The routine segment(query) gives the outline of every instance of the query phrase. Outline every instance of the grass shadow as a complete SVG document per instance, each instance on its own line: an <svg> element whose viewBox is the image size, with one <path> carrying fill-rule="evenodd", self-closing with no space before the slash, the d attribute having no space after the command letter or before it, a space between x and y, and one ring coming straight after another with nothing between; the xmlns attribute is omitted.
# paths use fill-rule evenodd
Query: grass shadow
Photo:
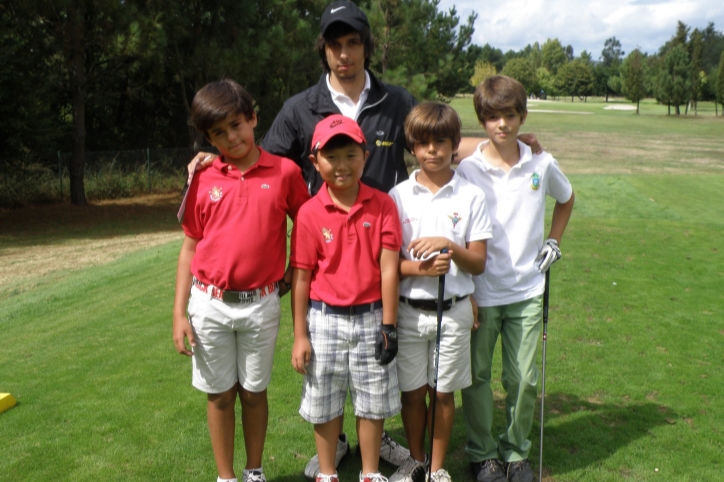
<svg viewBox="0 0 724 482"><path fill-rule="evenodd" d="M138 235L152 233L180 231L180 226L175 216L182 200L180 193L152 195L112 201L95 202L83 207L60 204L41 206L33 206L0 211L0 247L45 246L80 239L100 239L118 236Z"/></svg>

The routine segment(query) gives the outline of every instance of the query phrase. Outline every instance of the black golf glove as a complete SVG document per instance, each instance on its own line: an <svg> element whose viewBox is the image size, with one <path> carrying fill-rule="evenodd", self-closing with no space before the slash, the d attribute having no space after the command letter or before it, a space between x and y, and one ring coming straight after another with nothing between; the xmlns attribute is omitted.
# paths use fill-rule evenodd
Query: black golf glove
<svg viewBox="0 0 724 482"><path fill-rule="evenodd" d="M382 324L379 332L377 333L375 347L375 360L379 361L381 365L388 365L395 357L398 350L398 344L396 326L390 325Z"/></svg>

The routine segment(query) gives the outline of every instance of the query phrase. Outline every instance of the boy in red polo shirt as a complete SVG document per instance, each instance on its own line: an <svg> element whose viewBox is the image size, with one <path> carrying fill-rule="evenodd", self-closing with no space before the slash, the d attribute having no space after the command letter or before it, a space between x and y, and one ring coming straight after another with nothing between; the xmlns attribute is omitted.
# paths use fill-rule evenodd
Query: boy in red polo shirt
<svg viewBox="0 0 724 482"><path fill-rule="evenodd" d="M316 482L337 482L335 455L346 394L349 389L357 420L357 429L362 462L360 482L381 482L386 479L378 472L380 445L384 419L401 411L395 357L397 351L396 326L399 281L397 269L401 239L401 230L395 204L389 196L360 182L367 155L364 135L355 121L341 115L332 115L318 122L313 135L311 160L324 182L318 193L301 208L293 229L291 263L293 267L292 298L295 338L291 361L295 370L305 375L300 412L305 419L313 424L320 467Z"/></svg>
<svg viewBox="0 0 724 482"><path fill-rule="evenodd" d="M287 215L294 217L309 196L299 168L294 162L265 152L255 145L254 131L257 121L252 97L238 84L229 79L205 85L195 96L192 105L191 122L221 153L209 168L196 175L190 185L182 224L185 236L179 256L173 317L173 337L176 349L181 354L192 357L193 365L192 385L207 394L207 417L219 482L237 481L233 467L236 398L240 399L247 461L242 481L247 482L263 482L262 457L268 418L267 393L281 313L279 303L280 289L288 285L285 276Z"/></svg>

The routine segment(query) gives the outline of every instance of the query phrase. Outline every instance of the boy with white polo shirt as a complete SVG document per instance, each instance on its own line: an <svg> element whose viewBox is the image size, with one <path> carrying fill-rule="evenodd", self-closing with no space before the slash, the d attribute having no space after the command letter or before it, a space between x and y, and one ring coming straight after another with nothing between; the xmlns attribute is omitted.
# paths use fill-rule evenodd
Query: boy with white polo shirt
<svg viewBox="0 0 724 482"><path fill-rule="evenodd" d="M488 78L477 87L474 96L474 106L479 120L490 138L490 143L481 143L473 155L463 160L456 172L483 189L491 216L494 237L488 242L488 254L485 273L475 279L474 301L479 305L478 318L480 328L472 334L471 349L473 384L463 391L463 405L468 439L466 448L476 482L533 482L536 478L527 460L531 446L528 437L532 427L539 375L535 361L542 320L542 295L544 291L545 272L560 256L559 245L573 209L574 196L570 183L549 153L533 154L528 146L517 141L518 132L527 115L525 89L517 80L501 75ZM493 394L490 383L493 352L499 335L502 341L502 381L506 394L506 429L496 439L491 432L493 416ZM543 241L546 195L556 199L549 235Z"/></svg>
<svg viewBox="0 0 724 482"><path fill-rule="evenodd" d="M235 423L235 404L238 395L242 409L242 423L247 459L243 482L263 482L262 457L268 418L267 388L269 384L280 317L279 285L288 286L292 272L285 275L287 214L293 218L309 196L299 168L294 162L265 152L255 145L254 130L257 122L253 100L246 90L234 81L223 80L205 85L194 97L191 108L191 123L221 152L211 167L198 173L189 187L182 225L185 235L179 256L173 317L173 337L176 351L193 359L192 385L207 394L207 419L218 475L217 481L237 481L233 466Z"/></svg>
<svg viewBox="0 0 724 482"><path fill-rule="evenodd" d="M460 142L461 121L454 109L443 103L427 102L414 107L406 118L404 126L407 145L419 163L420 169L413 172L408 180L394 187L389 193L397 205L403 234L399 270L401 279L398 324L399 353L397 358L399 383L402 394L402 417L411 455L390 478L390 482L421 482L424 478L427 464L431 464L431 477L433 482L450 482L450 477L443 465L452 430L455 409L454 392L470 385L470 334L473 327L473 316L469 296L474 290L473 277L485 271L486 241L492 234L483 191L459 176L451 167L453 155ZM438 282L441 275L446 276L440 339L434 439L431 461L425 454L425 432L429 425L427 401L428 392L432 397L435 368Z"/></svg>
<svg viewBox="0 0 724 482"><path fill-rule="evenodd" d="M381 482L385 480L378 469L381 439L384 419L400 411L400 403L395 356L397 351L396 326L399 280L397 270L401 238L399 221L394 203L389 196L360 182L367 156L364 133L353 119L337 114L321 120L316 126L312 139L311 161L324 182L317 194L300 209L292 234L292 304L294 323L293 368L304 376L300 415L313 424L320 470L316 477L316 482L337 482L335 457L346 395L349 390L355 412L362 464L359 482Z"/></svg>

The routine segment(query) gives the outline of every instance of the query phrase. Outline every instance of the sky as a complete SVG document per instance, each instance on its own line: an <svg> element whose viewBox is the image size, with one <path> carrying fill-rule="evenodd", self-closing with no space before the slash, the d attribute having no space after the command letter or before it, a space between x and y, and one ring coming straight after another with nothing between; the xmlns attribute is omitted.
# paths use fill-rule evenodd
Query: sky
<svg viewBox="0 0 724 482"><path fill-rule="evenodd" d="M481 46L487 43L505 52L511 49L517 51L537 41L542 45L548 39L558 38L563 45L572 45L576 58L584 49L592 54L593 60L598 60L603 49L605 40L614 36L619 40L626 55L637 47L648 53L656 53L660 47L675 34L678 20L693 28L705 29L709 22L714 22L716 31L724 32L724 0L544 0L510 0L499 2L476 0L440 0L437 10L447 12L452 6L456 7L462 25L471 13L478 12L473 42Z"/></svg>

